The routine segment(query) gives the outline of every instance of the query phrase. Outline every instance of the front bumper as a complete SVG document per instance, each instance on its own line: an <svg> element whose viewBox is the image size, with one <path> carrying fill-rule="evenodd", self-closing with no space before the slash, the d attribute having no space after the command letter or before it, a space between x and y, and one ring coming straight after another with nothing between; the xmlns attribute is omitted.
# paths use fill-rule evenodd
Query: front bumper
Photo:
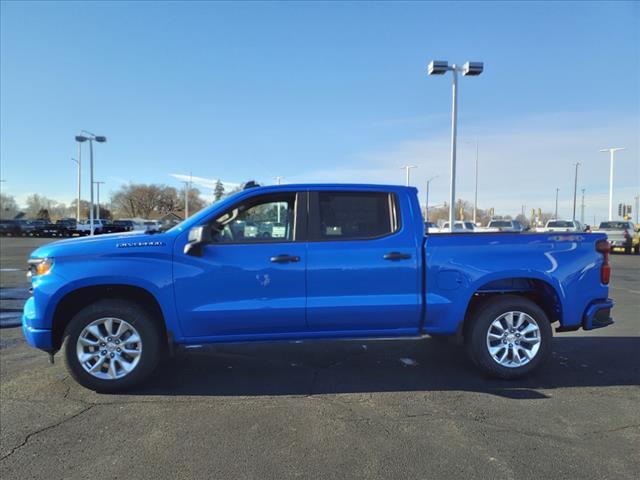
<svg viewBox="0 0 640 480"><path fill-rule="evenodd" d="M590 330L605 327L614 323L613 319L611 316L611 310L615 305L612 299L608 299L606 300L599 300L592 303L587 308L583 317L582 326L584 330Z"/></svg>
<svg viewBox="0 0 640 480"><path fill-rule="evenodd" d="M52 330L35 328L32 326L36 317L35 301L33 297L30 297L25 303L23 311L22 322L22 330L27 343L32 346L47 351L51 351L53 348L53 334Z"/></svg>

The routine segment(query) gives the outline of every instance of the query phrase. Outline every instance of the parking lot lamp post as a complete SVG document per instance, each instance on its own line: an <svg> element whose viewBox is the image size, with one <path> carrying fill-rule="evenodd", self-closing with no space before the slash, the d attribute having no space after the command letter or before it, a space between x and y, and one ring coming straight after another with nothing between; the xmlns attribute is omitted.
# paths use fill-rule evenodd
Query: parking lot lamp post
<svg viewBox="0 0 640 480"><path fill-rule="evenodd" d="M585 205L584 201L585 189L581 189L581 195L582 193L581 200L581 218L580 222L584 225L585 217L584 212L585 214Z"/></svg>
<svg viewBox="0 0 640 480"><path fill-rule="evenodd" d="M622 147L617 147L613 148L609 148L601 149L600 152L610 152L610 167L609 190L609 209L608 220L611 221L613 220L613 178L614 164L615 152L626 149Z"/></svg>
<svg viewBox="0 0 640 480"><path fill-rule="evenodd" d="M401 169L405 169L406 173L406 186L409 186L410 184L410 170L418 167L414 165L404 165L406 166L402 166Z"/></svg>
<svg viewBox="0 0 640 480"><path fill-rule="evenodd" d="M80 159L71 158L71 160L77 164L77 199L76 218L76 222L79 223L80 221L80 211L81 189L81 163Z"/></svg>
<svg viewBox="0 0 640 480"><path fill-rule="evenodd" d="M558 220L558 200L559 188L556 188L555 206L555 214L554 219Z"/></svg>
<svg viewBox="0 0 640 480"><path fill-rule="evenodd" d="M428 66L428 75L442 75L451 70L453 76L452 87L452 113L451 146L450 185L449 218L449 225L454 226L454 215L456 203L455 195L456 158L457 136L457 74L461 73L465 76L479 76L483 71L483 62L466 62L462 67L453 63L450 67L447 61L431 61Z"/></svg>
<svg viewBox="0 0 640 480"><path fill-rule="evenodd" d="M97 202L96 209L95 218L100 219L101 219L100 212L100 185L106 183L103 181L95 181L94 184L96 185L97 191Z"/></svg>
<svg viewBox="0 0 640 480"><path fill-rule="evenodd" d="M75 137L76 141L81 143L89 140L90 160L90 206L89 210L90 218L90 235L94 235L94 212L93 189L93 141L100 143L106 142L106 137L102 136L97 136L92 133L82 129L81 133L84 133L88 135L79 135Z"/></svg>
<svg viewBox="0 0 640 480"><path fill-rule="evenodd" d="M425 210L425 221L429 222L428 212L429 207L428 204L429 200L429 196L430 182L439 176L434 176L427 180L426 185L426 189Z"/></svg>
<svg viewBox="0 0 640 480"><path fill-rule="evenodd" d="M574 188L573 203L573 211L572 220L575 221L576 219L576 213L577 191L577 185L578 173L578 169L581 164L579 161L574 164L575 166Z"/></svg>

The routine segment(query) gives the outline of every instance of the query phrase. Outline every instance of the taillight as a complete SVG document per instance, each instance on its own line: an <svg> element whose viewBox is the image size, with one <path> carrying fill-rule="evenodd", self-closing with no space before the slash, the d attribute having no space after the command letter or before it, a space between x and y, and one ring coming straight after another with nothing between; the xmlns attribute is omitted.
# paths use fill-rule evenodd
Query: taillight
<svg viewBox="0 0 640 480"><path fill-rule="evenodd" d="M600 240L596 242L596 251L603 254L603 261L601 267L601 283L605 284L605 285L609 284L611 273L611 266L609 262L609 256L611 249L610 243L606 240Z"/></svg>

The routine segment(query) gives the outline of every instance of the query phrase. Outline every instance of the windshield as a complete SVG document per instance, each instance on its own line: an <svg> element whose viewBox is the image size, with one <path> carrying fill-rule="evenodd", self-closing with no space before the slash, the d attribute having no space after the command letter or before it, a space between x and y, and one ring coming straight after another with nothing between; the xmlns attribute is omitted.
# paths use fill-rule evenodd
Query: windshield
<svg viewBox="0 0 640 480"><path fill-rule="evenodd" d="M628 229L629 225L625 222L618 222L615 221L611 222L602 222L599 227L599 229L606 230L621 230Z"/></svg>
<svg viewBox="0 0 640 480"><path fill-rule="evenodd" d="M548 223L548 227L551 228L573 228L574 226L573 222L567 221L552 221Z"/></svg>

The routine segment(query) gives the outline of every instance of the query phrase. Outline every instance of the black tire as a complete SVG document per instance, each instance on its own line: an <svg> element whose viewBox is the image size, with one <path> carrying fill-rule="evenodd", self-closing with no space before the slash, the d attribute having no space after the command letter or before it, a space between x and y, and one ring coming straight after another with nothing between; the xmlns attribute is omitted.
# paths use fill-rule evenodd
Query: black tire
<svg viewBox="0 0 640 480"><path fill-rule="evenodd" d="M159 326L145 310L135 303L119 299L104 299L86 307L76 314L65 329L63 341L65 364L72 377L81 385L89 389L103 393L111 393L131 388L143 382L152 374L160 359L162 351L162 337ZM142 344L140 360L133 370L122 378L114 379L102 379L94 376L85 370L76 355L76 347L79 336L86 326L99 319L110 317L124 320L133 326L139 333Z"/></svg>
<svg viewBox="0 0 640 480"><path fill-rule="evenodd" d="M477 367L490 376L505 379L515 379L526 375L540 366L548 359L551 353L552 331L551 325L544 311L535 303L524 297L512 295L501 295L489 299L478 306L471 316L465 335L465 347L470 358ZM490 355L487 343L487 335L493 321L505 313L511 311L517 311L525 313L534 319L539 329L540 345L536 355L526 364L516 367L507 367L502 365Z"/></svg>

